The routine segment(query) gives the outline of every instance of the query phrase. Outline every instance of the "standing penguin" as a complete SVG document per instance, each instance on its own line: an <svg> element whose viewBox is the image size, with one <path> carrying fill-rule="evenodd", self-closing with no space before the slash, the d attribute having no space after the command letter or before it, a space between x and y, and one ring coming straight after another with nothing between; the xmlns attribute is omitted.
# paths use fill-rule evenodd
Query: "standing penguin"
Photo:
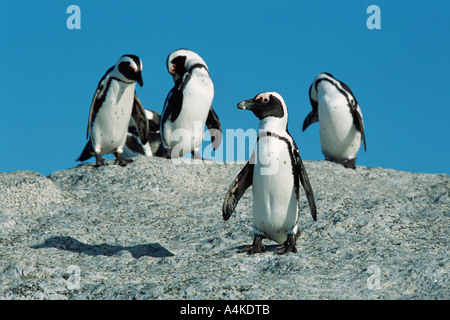
<svg viewBox="0 0 450 320"><path fill-rule="evenodd" d="M180 49L171 53L168 57L166 62L168 71L173 77L175 84L168 94L166 99L161 117L161 138L166 157L180 157L191 152L194 158L200 158L199 149L203 140L205 123L210 131L213 149L216 150L221 142L221 125L218 117L211 106L214 95L214 86L209 74L209 70L205 62L199 55L192 51L185 49Z"/></svg>
<svg viewBox="0 0 450 320"><path fill-rule="evenodd" d="M237 176L230 187L223 204L222 211L224 220L228 220L233 212L238 202L248 187L252 186L253 198L253 225L254 239L252 245L243 248L242 252L259 253L264 251L263 238L269 238L284 246L277 253L298 252L295 245L298 234L298 207L301 183L306 195L312 217L316 220L316 207L312 188L297 147L287 129L288 119L288 113L286 105L281 95L275 92L266 92L257 95L253 99L241 101L238 105L239 109L252 111L259 120L259 135L256 146L251 158Z"/></svg>
<svg viewBox="0 0 450 320"><path fill-rule="evenodd" d="M123 158L123 150L127 137L128 127L133 108L142 108L141 102L135 103L136 99L138 101L135 91L135 85L136 81L141 86L143 85L142 72L143 66L141 60L135 55L123 55L114 66L107 70L106 74L100 80L92 101L89 117L87 132L88 141L81 155L77 160L84 161L88 159L92 156L96 156L96 166L103 166L107 164L102 156L103 154L114 153L115 157L115 163L124 166L133 160L127 160ZM139 110L139 114L143 114L143 110ZM149 138L144 136L142 139L146 140Z"/></svg>
<svg viewBox="0 0 450 320"><path fill-rule="evenodd" d="M344 83L338 80L328 73L320 73L314 80L309 90L310 101L313 109L307 116L304 121L302 130L305 131L308 126L316 122L320 122L320 136L322 152L327 160L342 164L346 167L355 169L356 157L361 145L362 140L364 144L364 150L366 150L366 144L362 112L356 99L349 87Z"/></svg>

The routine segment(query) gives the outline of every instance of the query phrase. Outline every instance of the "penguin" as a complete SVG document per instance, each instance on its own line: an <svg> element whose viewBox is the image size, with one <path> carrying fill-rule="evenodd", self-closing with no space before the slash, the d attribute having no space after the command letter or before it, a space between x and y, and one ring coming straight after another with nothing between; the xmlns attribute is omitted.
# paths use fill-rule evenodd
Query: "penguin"
<svg viewBox="0 0 450 320"><path fill-rule="evenodd" d="M308 114L303 123L302 131L305 131L312 123L319 122L320 126L320 139L322 152L326 160L332 161L341 164L345 167L355 169L356 167L356 159L362 140L366 152L366 143L364 126L362 113L359 105L354 95L348 86L344 83L338 80L329 73L320 73L314 80L309 89L310 102L312 106L312 111Z"/></svg>
<svg viewBox="0 0 450 320"><path fill-rule="evenodd" d="M259 120L259 133L256 146L250 159L239 173L232 183L225 197L222 208L223 220L229 220L239 200L247 189L252 185L253 201L253 229L254 237L252 245L244 247L241 251L251 254L264 252L265 247L261 241L265 238L270 239L283 246L276 253L283 254L290 252L296 253L296 239L299 235L298 231L300 184L303 188L307 198L311 215L316 222L317 211L312 188L305 168L301 159L297 145L287 129L288 119L288 112L287 107L281 95L275 92L265 92L257 95L252 99L242 101L236 106L240 109L252 111Z"/></svg>
<svg viewBox="0 0 450 320"><path fill-rule="evenodd" d="M129 124L126 143L124 147L123 155L125 159L127 159L142 155L150 157L155 156L162 156L162 146L160 132L160 115L158 112L142 108L144 110L144 114L134 111L141 110L140 108L133 108L132 116ZM148 140L145 142L142 137L142 130L147 131ZM137 103L138 99L134 101Z"/></svg>
<svg viewBox="0 0 450 320"><path fill-rule="evenodd" d="M163 143L164 156L168 158L175 157L181 157L187 154L191 153L193 158L197 159L201 158L199 151L203 138L205 124L211 133L212 148L216 151L222 140L221 125L219 118L211 105L214 97L214 86L210 76L208 67L203 59L196 53L190 50L184 49L178 49L168 55L166 62L167 70L172 76L175 84L168 94L166 98L161 116L161 122L160 126L162 145Z"/></svg>
<svg viewBox="0 0 450 320"><path fill-rule="evenodd" d="M114 153L115 157L114 163L123 166L133 161L123 157L123 150L127 137L128 127L133 108L142 108L142 104L138 100L135 90L136 81L142 88L143 84L142 72L143 66L142 61L135 55L128 54L122 56L113 67L109 68L106 73L99 82L91 104L87 130L87 135L88 141L81 155L77 160L83 162L93 156L96 156L96 167L107 165L102 155L110 153ZM148 138L144 134L142 138L145 142ZM143 110L138 111L142 114Z"/></svg>

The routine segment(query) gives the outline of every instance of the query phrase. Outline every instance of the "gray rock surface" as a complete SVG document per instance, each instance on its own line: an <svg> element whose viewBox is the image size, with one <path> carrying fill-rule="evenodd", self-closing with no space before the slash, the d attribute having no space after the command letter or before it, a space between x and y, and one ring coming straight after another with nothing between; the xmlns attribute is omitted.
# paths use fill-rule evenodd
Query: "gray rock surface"
<svg viewBox="0 0 450 320"><path fill-rule="evenodd" d="M305 197L302 192L301 235L297 242L298 254L275 255L278 245L266 240L267 252L251 256L239 253L239 248L252 242L251 190L246 191L230 220L222 221L221 207L227 189L244 163L227 164L216 162L192 163L187 160L178 165L161 158L139 158L125 168L112 165L95 169L91 163L53 173L47 177L28 171L0 174L0 299L450 299L448 271L450 196L450 176L441 174L419 174L379 168L358 167L355 171L326 161L305 162L316 197L319 218L315 223L310 216Z"/></svg>

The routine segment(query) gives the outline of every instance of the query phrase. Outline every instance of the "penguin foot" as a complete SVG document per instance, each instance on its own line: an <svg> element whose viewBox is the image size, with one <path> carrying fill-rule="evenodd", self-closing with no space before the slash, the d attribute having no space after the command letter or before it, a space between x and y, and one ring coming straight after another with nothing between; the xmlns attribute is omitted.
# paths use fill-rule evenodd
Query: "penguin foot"
<svg viewBox="0 0 450 320"><path fill-rule="evenodd" d="M356 158L352 158L354 159L349 159L343 160L341 164L345 167L347 168L356 169L356 164L355 166L356 160Z"/></svg>
<svg viewBox="0 0 450 320"><path fill-rule="evenodd" d="M124 158L122 153L119 153L115 152L115 157L114 164L119 165L124 167L125 166L134 161L131 159L126 159Z"/></svg>
<svg viewBox="0 0 450 320"><path fill-rule="evenodd" d="M108 164L105 162L105 158L103 157L99 154L95 154L96 159L96 163L95 167L105 166Z"/></svg>
<svg viewBox="0 0 450 320"><path fill-rule="evenodd" d="M295 238L293 234L288 234L287 236L287 240L283 243L283 247L276 252L278 255L285 254L290 252L294 253L297 253L296 245L295 247L296 242Z"/></svg>
<svg viewBox="0 0 450 320"><path fill-rule="evenodd" d="M191 152L192 156L192 159L203 160L203 159L198 151L199 150L195 150Z"/></svg>
<svg viewBox="0 0 450 320"><path fill-rule="evenodd" d="M163 148L161 152L160 151L160 156L167 159L171 159L172 157L172 148L170 147L166 147L168 148Z"/></svg>
<svg viewBox="0 0 450 320"><path fill-rule="evenodd" d="M243 247L240 253L246 253L250 254L261 253L265 252L265 247L262 243L263 236L255 235L254 238L253 243L252 245Z"/></svg>
<svg viewBox="0 0 450 320"><path fill-rule="evenodd" d="M324 159L331 162L334 162L340 164L346 168L356 169L356 164L355 166L356 160L356 158L352 158L354 159L343 159L345 160L337 159Z"/></svg>

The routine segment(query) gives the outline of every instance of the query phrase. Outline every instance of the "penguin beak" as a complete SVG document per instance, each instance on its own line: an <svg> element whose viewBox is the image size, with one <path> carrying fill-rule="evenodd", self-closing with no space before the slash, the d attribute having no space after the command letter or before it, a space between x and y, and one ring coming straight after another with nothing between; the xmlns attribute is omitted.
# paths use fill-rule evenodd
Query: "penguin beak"
<svg viewBox="0 0 450 320"><path fill-rule="evenodd" d="M141 72L140 71L137 75L137 79L136 80L141 87L143 86L143 80Z"/></svg>
<svg viewBox="0 0 450 320"><path fill-rule="evenodd" d="M250 100L245 100L238 103L237 108L243 110L252 110L255 106L255 100L253 99L248 99Z"/></svg>

